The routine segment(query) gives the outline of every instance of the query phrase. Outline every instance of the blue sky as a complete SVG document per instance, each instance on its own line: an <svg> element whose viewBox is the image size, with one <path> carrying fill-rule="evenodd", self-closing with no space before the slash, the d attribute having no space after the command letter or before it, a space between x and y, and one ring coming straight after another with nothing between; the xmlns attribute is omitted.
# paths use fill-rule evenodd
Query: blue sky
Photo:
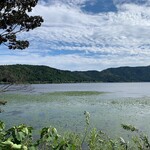
<svg viewBox="0 0 150 150"><path fill-rule="evenodd" d="M29 40L30 44L29 48L23 51L15 50L16 51L9 50L4 46L0 46L0 64L22 64L45 65L56 68L66 70L102 70L110 67L129 66L143 66L150 65L150 0L44 0L40 0L37 6L33 10L32 15L42 15L45 21L41 27L27 33L18 34L18 38Z"/></svg>

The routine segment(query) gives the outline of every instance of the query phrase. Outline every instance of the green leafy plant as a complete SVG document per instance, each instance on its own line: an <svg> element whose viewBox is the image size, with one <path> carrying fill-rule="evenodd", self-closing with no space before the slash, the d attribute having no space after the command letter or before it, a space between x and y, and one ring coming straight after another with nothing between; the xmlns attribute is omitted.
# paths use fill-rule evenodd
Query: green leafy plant
<svg viewBox="0 0 150 150"><path fill-rule="evenodd" d="M31 147L32 147L32 127L31 127L24 125L15 126L5 131L5 126L3 122L0 122L0 146L2 150L11 149L21 149L25 150Z"/></svg>
<svg viewBox="0 0 150 150"><path fill-rule="evenodd" d="M121 124L122 128L132 133L136 131L136 136L132 137L131 141L126 141L121 137L117 139L113 139L108 136L108 135L101 131L98 131L96 128L90 129L90 116L89 112L85 111L84 113L85 117L86 121L85 119L86 124L85 129L83 136L80 136L80 134L74 133L68 133L64 135L62 135L58 134L58 132L56 128L49 126L51 127L45 127L41 130L39 139L35 140L33 140L33 132L32 134L33 129L32 127L24 125L24 124L17 126L15 126L7 130L5 129L5 125L1 120L0 123L0 150L150 150L150 143L148 137L145 135L135 127L131 125Z"/></svg>

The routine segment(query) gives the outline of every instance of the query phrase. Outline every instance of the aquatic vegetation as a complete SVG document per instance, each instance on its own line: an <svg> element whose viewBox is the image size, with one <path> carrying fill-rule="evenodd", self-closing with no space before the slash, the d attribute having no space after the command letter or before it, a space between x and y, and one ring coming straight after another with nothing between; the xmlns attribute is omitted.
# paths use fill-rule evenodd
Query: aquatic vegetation
<svg viewBox="0 0 150 150"><path fill-rule="evenodd" d="M6 124L8 129L13 126L21 124L26 124L32 126L34 129L34 134L38 135L38 131L43 127L50 126L48 125L54 126L58 130L60 134L64 134L66 132L72 131L76 133L82 133L84 136L84 123L82 115L84 110L89 111L92 117L91 120L91 124L92 128L96 128L97 130L101 130L113 138L117 138L117 136L128 138L128 133L130 137L132 136L129 132L124 132L120 125L121 123L128 124L133 124L137 126L137 128L145 132L150 136L150 123L149 116L150 112L149 105L141 104L143 103L149 102L150 98L148 97L135 98L127 97L109 97L113 94L109 93L86 91L77 91L71 92L63 92L41 93L37 94L37 93L28 94L22 93L17 94L15 93L11 94L5 93L0 95L0 99L7 101L7 105L6 105L1 108L5 111L1 113L1 118ZM93 95L89 95L89 93L93 93Z"/></svg>
<svg viewBox="0 0 150 150"><path fill-rule="evenodd" d="M24 94L18 93L20 94L12 93L14 94L9 93L11 94L6 94L4 93L0 95L0 98L6 100L10 102L14 101L22 102L26 101L25 102L31 101L30 102L34 101L33 102L37 101L36 102L40 101L38 102L47 101L57 101L57 99L61 101L62 97L63 98L66 96L70 97L75 96L81 97L84 96L97 96L103 94L104 94L104 92L90 91L68 91L66 92L58 92L42 93L38 94L34 93L30 94ZM59 97L60 99L59 99L55 97Z"/></svg>
<svg viewBox="0 0 150 150"><path fill-rule="evenodd" d="M90 91L68 91L66 92L60 92L59 94L67 96L88 96L97 95L104 94L104 92ZM58 92L54 92L57 93L58 95Z"/></svg>
<svg viewBox="0 0 150 150"><path fill-rule="evenodd" d="M132 105L137 106L144 105L142 106L146 105L144 106L150 106L150 98L148 97L144 97L140 98L126 98L122 99L124 98L118 99L114 99L110 101L110 104L117 105Z"/></svg>

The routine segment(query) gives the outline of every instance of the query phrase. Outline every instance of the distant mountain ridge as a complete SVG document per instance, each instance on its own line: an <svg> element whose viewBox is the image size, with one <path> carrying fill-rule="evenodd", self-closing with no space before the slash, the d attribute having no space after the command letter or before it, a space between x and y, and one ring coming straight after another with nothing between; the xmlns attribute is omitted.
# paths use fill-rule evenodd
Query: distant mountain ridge
<svg viewBox="0 0 150 150"><path fill-rule="evenodd" d="M150 82L150 66L136 67L127 67L111 68L101 71L66 71L53 68L46 66L23 65L1 65L0 68L0 82L3 83L70 83L91 82Z"/></svg>

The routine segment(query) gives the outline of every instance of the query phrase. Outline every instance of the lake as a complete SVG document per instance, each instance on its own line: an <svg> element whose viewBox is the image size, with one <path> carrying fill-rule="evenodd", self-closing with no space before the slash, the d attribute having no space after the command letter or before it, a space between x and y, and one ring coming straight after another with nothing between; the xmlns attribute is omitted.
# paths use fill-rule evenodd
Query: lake
<svg viewBox="0 0 150 150"><path fill-rule="evenodd" d="M1 93L0 99L8 101L7 105L1 108L5 111L0 114L0 120L4 121L9 129L13 125L17 125L23 123L33 126L36 131L46 126L53 126L57 128L60 132L64 131L71 131L82 132L84 131L85 123L84 111L89 111L91 116L90 121L91 127L95 127L100 130L102 130L107 133L111 136L116 137L124 136L124 134L128 135L130 133L125 133L121 127L121 123L134 125L142 131L147 133L150 137L150 90L150 83L82 83L78 84L38 84L30 85L27 90L19 90L12 92Z"/></svg>

